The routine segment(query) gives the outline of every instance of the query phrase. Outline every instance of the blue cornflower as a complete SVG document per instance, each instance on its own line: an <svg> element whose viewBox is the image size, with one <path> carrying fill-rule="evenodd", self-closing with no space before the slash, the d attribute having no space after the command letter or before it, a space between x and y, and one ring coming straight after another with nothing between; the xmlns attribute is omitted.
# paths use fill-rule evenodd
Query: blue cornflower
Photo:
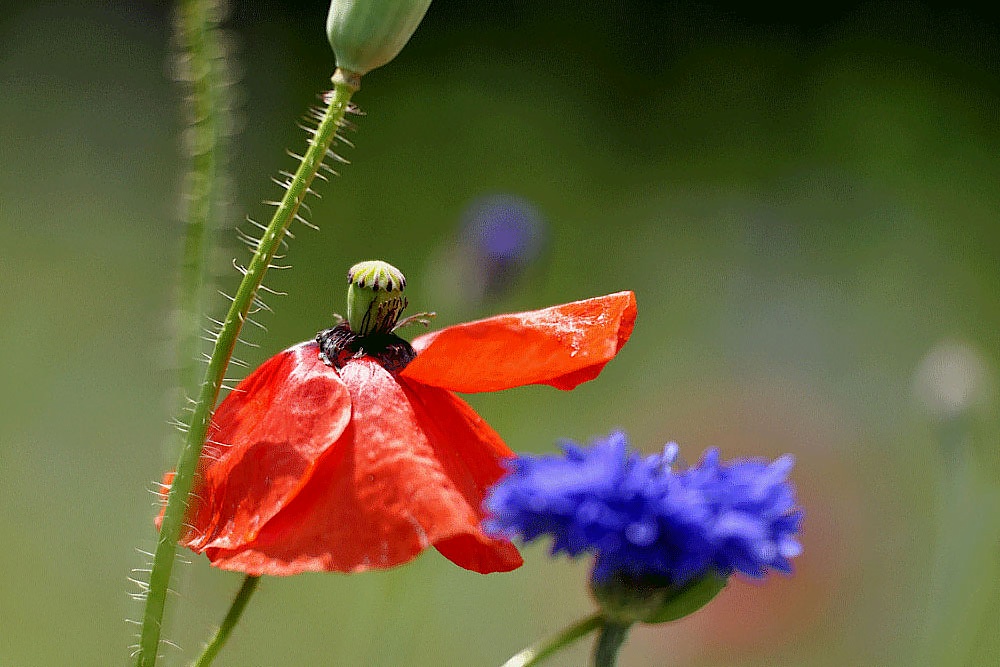
<svg viewBox="0 0 1000 667"><path fill-rule="evenodd" d="M803 513L795 505L794 489L786 479L794 461L787 455L771 463L756 459L721 462L717 450L709 450L697 465L683 470L674 467L678 447L672 443L662 453L645 457L629 447L626 434L617 431L585 448L571 443L563 445L564 456L521 456L507 462L509 473L496 484L484 504L491 515L484 526L492 534L531 541L545 534L553 536L552 553L564 552L573 558L587 551L595 554L593 580L598 583L614 576L664 578L676 587L713 572L726 577L736 570L752 577L762 577L768 568L790 571L789 559L802 551L796 538Z"/></svg>
<svg viewBox="0 0 1000 667"><path fill-rule="evenodd" d="M794 462L792 455L785 455L770 463L759 458L721 462L718 449L707 450L699 464L681 473L692 487L699 490L710 510L711 519L706 522L706 535L713 548L712 565L721 573L740 572L752 578L763 578L768 568L791 573L790 559L801 554L802 547L796 538L804 513L797 508L794 487L786 480Z"/></svg>

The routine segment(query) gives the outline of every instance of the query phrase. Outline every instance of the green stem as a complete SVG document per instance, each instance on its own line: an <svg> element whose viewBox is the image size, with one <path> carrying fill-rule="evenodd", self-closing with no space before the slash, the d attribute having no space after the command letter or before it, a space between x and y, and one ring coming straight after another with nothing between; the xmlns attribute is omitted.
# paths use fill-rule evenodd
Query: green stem
<svg viewBox="0 0 1000 667"><path fill-rule="evenodd" d="M177 21L177 32L182 52L181 79L186 83L190 121L190 162L186 182L184 221L185 235L178 301L178 366L180 387L189 396L193 396L197 389L207 259L211 243L207 242L210 232L212 217L219 210L220 188L218 170L221 163L223 106L219 97L223 88L218 63L223 51L218 39L217 9L215 0L185 0L181 4Z"/></svg>
<svg viewBox="0 0 1000 667"><path fill-rule="evenodd" d="M199 658L193 663L192 667L208 667L225 644L234 628L238 622L250 598L255 591L260 580L258 576L247 575L244 580L217 632L206 646Z"/></svg>
<svg viewBox="0 0 1000 667"><path fill-rule="evenodd" d="M943 458L940 467L936 546L930 571L924 579L928 603L922 642L915 642L915 650L920 651L915 664L938 665L969 665L978 634L988 612L994 591L995 553L1000 524L997 519L1000 500L993 484L983 472L975 457L974 417L966 412L939 424L939 440Z"/></svg>
<svg viewBox="0 0 1000 667"><path fill-rule="evenodd" d="M534 646L525 649L505 662L502 667L528 667L540 664L550 656L565 647L585 636L602 625L603 620L600 613L596 613L575 623L556 635Z"/></svg>
<svg viewBox="0 0 1000 667"><path fill-rule="evenodd" d="M595 646L594 657L594 667L614 667L617 663L618 652L628 633L631 625L609 621L605 621L602 626Z"/></svg>
<svg viewBox="0 0 1000 667"><path fill-rule="evenodd" d="M219 332L194 409L186 439L178 460L163 517L153 562L142 623L137 664L141 667L154 667L157 658L165 600L178 541L183 527L189 494L193 485L196 469L222 382L236 342L264 277L288 227L295 217L342 121L350 100L357 87L349 82L338 81L335 74L335 87L328 106L302 160L260 241Z"/></svg>

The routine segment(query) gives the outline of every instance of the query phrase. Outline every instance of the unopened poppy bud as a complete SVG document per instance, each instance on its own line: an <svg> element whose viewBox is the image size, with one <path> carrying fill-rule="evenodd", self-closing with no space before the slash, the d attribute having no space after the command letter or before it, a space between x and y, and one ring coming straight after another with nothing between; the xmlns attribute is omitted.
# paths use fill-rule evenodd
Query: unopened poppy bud
<svg viewBox="0 0 1000 667"><path fill-rule="evenodd" d="M728 578L714 571L710 571L681 586L670 583L669 578L654 576L638 577L617 573L605 579L591 579L591 591L607 619L620 623L633 623L638 622L654 624L677 620L695 612L709 602L724 588Z"/></svg>
<svg viewBox="0 0 1000 667"><path fill-rule="evenodd" d="M362 75L391 61L409 40L428 9L431 0L332 0L326 26L329 41L335 53L338 71L335 76L356 86Z"/></svg>
<svg viewBox="0 0 1000 667"><path fill-rule="evenodd" d="M383 261L372 260L356 263L348 272L347 319L350 330L361 337L376 333L386 334L391 333L408 301L402 294L406 284L404 275L395 267Z"/></svg>

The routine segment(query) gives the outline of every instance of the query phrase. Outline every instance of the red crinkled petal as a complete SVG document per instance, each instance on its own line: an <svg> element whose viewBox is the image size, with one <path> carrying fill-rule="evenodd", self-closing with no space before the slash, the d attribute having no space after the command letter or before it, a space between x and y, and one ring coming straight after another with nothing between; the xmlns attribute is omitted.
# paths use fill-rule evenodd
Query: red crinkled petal
<svg viewBox="0 0 1000 667"><path fill-rule="evenodd" d="M350 427L321 458L308 482L287 505L264 525L253 541L235 548L206 550L215 566L256 575L288 575L306 571L333 571L352 572L391 567L407 562L431 544L455 545L457 560L479 566L480 571L511 569L521 563L511 544L486 538L480 527L482 489L476 487L478 478L495 476L484 460L509 453L493 432L458 407L450 406L435 393L428 398L410 382L405 389L374 360L363 358L346 363L340 374L350 393L353 413ZM452 452L454 440L443 441L438 430L454 429L469 436L461 442L470 454ZM427 425L440 417L441 421L433 429ZM465 541L477 543L470 548Z"/></svg>
<svg viewBox="0 0 1000 667"><path fill-rule="evenodd" d="M483 502L489 489L506 471L501 461L515 456L495 431L466 403L449 391L427 386L402 378L400 382L411 401L419 421L447 475L468 504L476 513L476 530L443 540L437 540L432 543L446 558L463 568L482 573L513 570L524 562L511 542L488 537L481 531L481 523L485 516Z"/></svg>
<svg viewBox="0 0 1000 667"><path fill-rule="evenodd" d="M351 407L350 395L337 373L318 358L318 344L309 341L273 356L252 373L229 394L215 412L201 460L187 519L190 527L180 542L197 551L207 548L233 547L252 540L263 525L294 497L313 472L318 459L340 437L350 423Z"/></svg>
<svg viewBox="0 0 1000 667"><path fill-rule="evenodd" d="M596 377L631 335L636 315L635 294L627 291L524 313L507 314L445 328L419 337L412 342L418 356L402 371L401 376L423 384L466 393L493 391L531 384L545 384L567 390Z"/></svg>

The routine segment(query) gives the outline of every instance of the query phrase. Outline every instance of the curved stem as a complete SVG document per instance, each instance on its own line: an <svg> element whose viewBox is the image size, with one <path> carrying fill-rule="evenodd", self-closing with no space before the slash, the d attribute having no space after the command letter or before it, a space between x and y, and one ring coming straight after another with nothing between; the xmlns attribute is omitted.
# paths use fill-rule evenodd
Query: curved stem
<svg viewBox="0 0 1000 667"><path fill-rule="evenodd" d="M600 613L595 613L568 627L560 633L534 646L525 649L505 662L501 667L528 667L540 664L550 656L565 647L585 636L602 625L603 620Z"/></svg>
<svg viewBox="0 0 1000 667"><path fill-rule="evenodd" d="M287 229L295 217L337 132L356 87L346 83L335 83L334 91L318 128L311 136L308 149L293 177L287 184L287 189L260 241L233 300L216 340L193 413L186 439L178 460L163 516L151 572L142 624L137 665L141 667L154 667L157 658L165 600L178 541L180 537L195 472L225 372L244 322L256 298L256 294Z"/></svg>
<svg viewBox="0 0 1000 667"><path fill-rule="evenodd" d="M250 598L255 591L260 580L258 576L247 575L244 580L218 630L206 646L201 655L192 665L192 667L208 667L225 644L234 628L238 622Z"/></svg>
<svg viewBox="0 0 1000 667"><path fill-rule="evenodd" d="M594 667L614 667L617 663L618 652L627 635L631 625L618 623L610 621L605 621L602 626L596 644L594 654Z"/></svg>

